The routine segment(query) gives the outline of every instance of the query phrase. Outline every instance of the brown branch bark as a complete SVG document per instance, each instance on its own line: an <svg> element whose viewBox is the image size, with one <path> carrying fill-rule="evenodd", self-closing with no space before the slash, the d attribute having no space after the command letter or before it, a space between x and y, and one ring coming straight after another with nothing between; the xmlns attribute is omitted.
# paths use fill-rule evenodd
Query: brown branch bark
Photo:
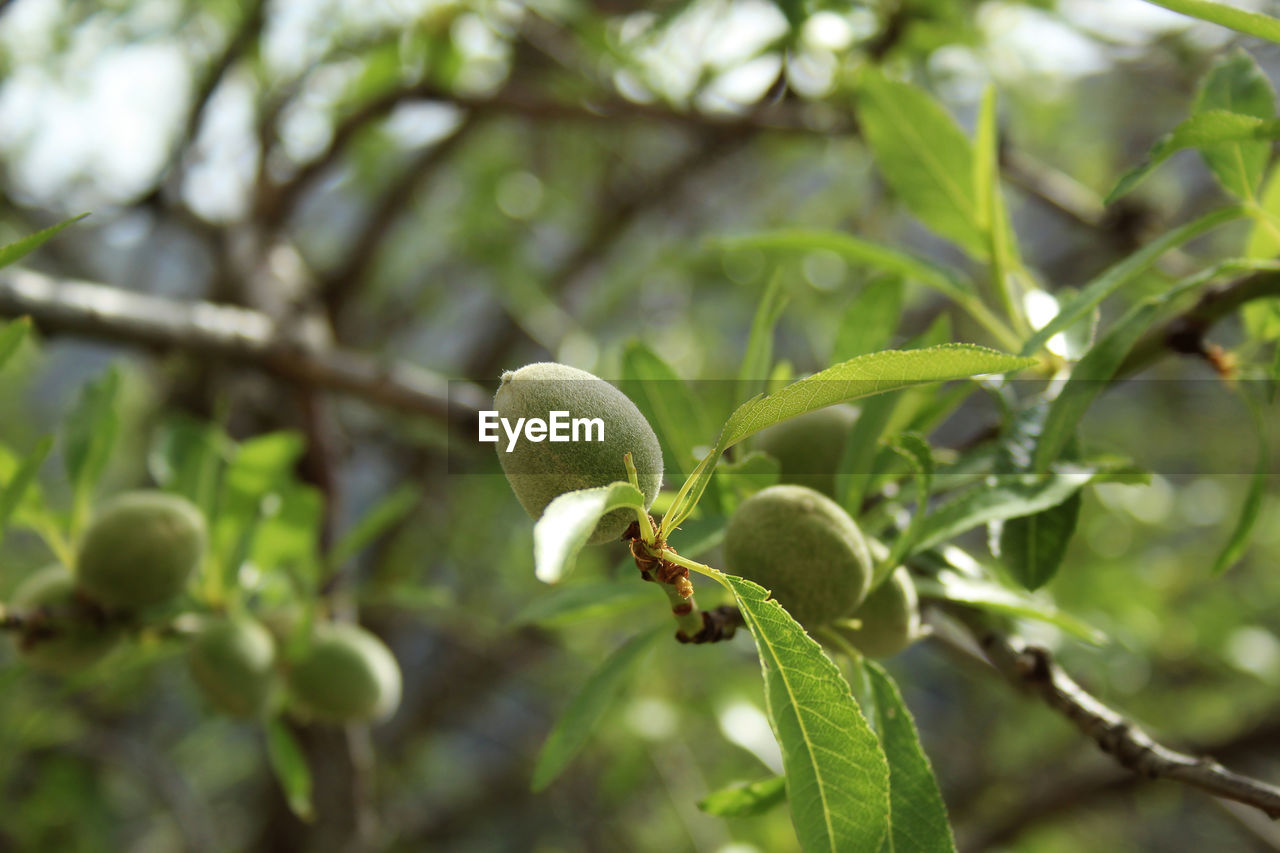
<svg viewBox="0 0 1280 853"><path fill-rule="evenodd" d="M1193 756L1162 745L1135 723L1104 704L1081 687L1056 662L1048 650L1006 635L988 625L978 613L957 607L953 613L972 635L988 662L1011 684L1032 694L1068 720L1121 766L1144 778L1173 780L1205 791L1215 796L1257 808L1272 818L1280 817L1280 787L1229 770L1211 758Z"/></svg>
<svg viewBox="0 0 1280 853"><path fill-rule="evenodd" d="M1142 370L1169 352L1204 356L1204 336L1213 326L1251 301L1268 298L1280 298L1280 273L1266 272L1252 275L1229 284L1206 290L1193 306L1144 336L1134 347L1117 372L1117 377L1127 377Z"/></svg>
<svg viewBox="0 0 1280 853"><path fill-rule="evenodd" d="M488 404L488 394L476 385L449 381L441 375L403 362L384 363L368 355L339 349L315 350L287 337L273 320L260 312L207 302L188 302L131 292L94 283L60 280L22 268L0 271L0 316L30 316L38 328L47 333L68 333L151 348L224 358L299 384L341 393L374 405L430 417L457 426L467 423L477 410Z"/></svg>

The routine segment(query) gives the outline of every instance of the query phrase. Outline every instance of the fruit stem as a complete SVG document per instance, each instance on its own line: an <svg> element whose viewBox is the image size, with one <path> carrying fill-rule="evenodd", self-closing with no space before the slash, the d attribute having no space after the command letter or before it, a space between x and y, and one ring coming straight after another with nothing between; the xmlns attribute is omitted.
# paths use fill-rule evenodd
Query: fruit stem
<svg viewBox="0 0 1280 853"><path fill-rule="evenodd" d="M656 533L649 515L644 507L635 507L642 540L646 545L653 545L656 541ZM641 491L638 482L638 474L633 462L631 452L626 452L623 459L630 483L637 491Z"/></svg>

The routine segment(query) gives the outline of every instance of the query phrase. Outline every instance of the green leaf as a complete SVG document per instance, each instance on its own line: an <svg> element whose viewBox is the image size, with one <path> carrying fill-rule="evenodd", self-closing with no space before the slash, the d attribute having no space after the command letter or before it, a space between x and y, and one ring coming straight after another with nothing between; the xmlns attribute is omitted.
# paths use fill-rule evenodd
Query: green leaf
<svg viewBox="0 0 1280 853"><path fill-rule="evenodd" d="M99 378L84 386L76 403L63 421L63 452L66 471L73 490L73 514L72 531L78 531L81 518L86 514L91 493L103 475L116 441L119 424L117 407L121 380L119 371L112 366Z"/></svg>
<svg viewBox="0 0 1280 853"><path fill-rule="evenodd" d="M1117 321L1108 333L1099 340L1074 367L1069 379L1051 405L1035 451L1034 470L1044 473L1057 458L1075 433L1078 424L1087 409L1114 376L1137 341L1157 323L1162 314L1176 298L1217 278L1227 271L1245 271L1275 268L1271 261L1251 259L1232 259L1177 281L1162 293L1143 300Z"/></svg>
<svg viewBox="0 0 1280 853"><path fill-rule="evenodd" d="M755 816L765 813L780 804L786 801L786 779L782 776L774 776L751 783L735 785L713 792L697 803L699 809L710 814L726 818Z"/></svg>
<svg viewBox="0 0 1280 853"><path fill-rule="evenodd" d="M11 265L42 245L67 227L87 217L89 213L84 213L66 220L55 225L27 236L0 248L0 268Z"/></svg>
<svg viewBox="0 0 1280 853"><path fill-rule="evenodd" d="M917 590L921 597L951 601L998 613L1052 624L1086 642L1099 644L1105 641L1105 636L1095 628L1045 602L988 581L963 576L949 569L944 569L932 578L915 578Z"/></svg>
<svg viewBox="0 0 1280 853"><path fill-rule="evenodd" d="M1029 515L1059 505L1090 481L1093 472L1088 469L1064 465L1061 470L1051 473L1000 476L958 495L940 506L926 517L912 551L922 550L938 545L980 525Z"/></svg>
<svg viewBox="0 0 1280 853"><path fill-rule="evenodd" d="M872 660L864 662L875 705L881 745L888 761L890 773L891 836L885 849L889 853L939 853L956 850L944 802L930 763L921 746L914 721L895 683L884 669Z"/></svg>
<svg viewBox="0 0 1280 853"><path fill-rule="evenodd" d="M25 339L31 328L32 324L29 318L20 318L2 326L0 330L0 369L16 353Z"/></svg>
<svg viewBox="0 0 1280 853"><path fill-rule="evenodd" d="M633 401L654 427L663 448L666 467L671 474L682 478L688 475L695 463L695 447L704 440L713 425L706 423L704 409L686 382L642 341L634 340L627 343L622 352L620 389Z"/></svg>
<svg viewBox="0 0 1280 853"><path fill-rule="evenodd" d="M639 490L625 482L616 482L608 486L568 492L559 496L548 505L534 527L535 575L545 583L556 583L571 572L578 553L586 543L600 518L609 512L622 507L644 508L644 497Z"/></svg>
<svg viewBox="0 0 1280 853"><path fill-rule="evenodd" d="M774 330L789 300L789 295L784 291L780 272L774 272L759 302L753 320L744 357L741 364L738 379L738 399L748 398L764 390L772 364Z"/></svg>
<svg viewBox="0 0 1280 853"><path fill-rule="evenodd" d="M549 735L537 759L531 785L533 792L543 791L558 776L579 753L606 712L636 675L647 653L659 638L667 634L666 626L633 637L609 656L589 678L580 692L575 695Z"/></svg>
<svg viewBox="0 0 1280 853"><path fill-rule="evenodd" d="M1211 212L1192 222L1181 226L1148 243L1136 252L1113 265L1083 287L1059 312L1052 320L1033 335L1022 348L1021 355L1034 355L1056 334L1064 331L1086 317L1102 300L1146 271L1163 254L1227 222L1243 217L1245 212L1242 207L1230 207Z"/></svg>
<svg viewBox="0 0 1280 853"><path fill-rule="evenodd" d="M987 308L978 296L971 281L961 272L907 252L882 245L840 232L787 229L740 237L720 239L716 244L727 249L752 249L782 251L810 251L818 249L834 252L854 264L870 266L931 288L953 301L996 337L1004 346L1017 346L1007 326Z"/></svg>
<svg viewBox="0 0 1280 853"><path fill-rule="evenodd" d="M934 473L934 462L931 447L919 434L901 433L889 445L893 451L906 460L911 467L916 488L915 498L917 505L907 528L894 542L888 556L877 569L873 587L887 576L900 564L922 532L927 514Z"/></svg>
<svg viewBox="0 0 1280 853"><path fill-rule="evenodd" d="M53 442L52 437L45 437L39 441L0 490L0 542L3 541L6 526L35 480L40 468L50 452Z"/></svg>
<svg viewBox="0 0 1280 853"><path fill-rule="evenodd" d="M975 145L973 180L979 226L985 234L990 262L992 283L1001 308L1007 316L1021 322L1022 310L1012 297L1011 280L1021 267L1015 236L1005 205L1000 183L996 93L993 85L989 85L984 94L980 108Z"/></svg>
<svg viewBox="0 0 1280 853"><path fill-rule="evenodd" d="M714 245L727 250L754 249L765 251L808 252L822 250L833 252L855 265L864 265L920 283L954 300L961 301L973 292L973 287L962 272L909 252L883 245L841 232L799 229L780 229L751 235L717 239Z"/></svg>
<svg viewBox="0 0 1280 853"><path fill-rule="evenodd" d="M847 439L838 464L836 482L839 493L839 502L852 517L857 518L861 513L863 501L877 473L876 462L881 447L880 440L895 413L903 402L904 395L900 393L890 393L868 399L862 406L857 420Z"/></svg>
<svg viewBox="0 0 1280 853"><path fill-rule="evenodd" d="M1272 119L1276 116L1275 92L1266 76L1249 54L1238 48L1217 62L1202 81L1193 108L1193 113L1222 110L1263 119ZM1271 145L1265 141L1237 142L1202 147L1200 153L1222 187L1243 200L1254 198L1271 155Z"/></svg>
<svg viewBox="0 0 1280 853"><path fill-rule="evenodd" d="M741 578L717 572L712 576L733 592L746 625L754 637L761 660L769 719L781 749L793 823L803 851L876 851L888 833L889 768L877 740L850 693L849 686L819 646L762 587Z"/></svg>
<svg viewBox="0 0 1280 853"><path fill-rule="evenodd" d="M662 525L664 533L670 533L692 511L724 450L771 425L808 412L838 403L921 384L967 378L978 375L1012 372L1035 364L1033 359L1017 357L969 344L948 344L925 349L892 350L861 356L833 366L789 385L772 394L759 396L741 405L731 416L723 428L715 448L706 455L683 485Z"/></svg>
<svg viewBox="0 0 1280 853"><path fill-rule="evenodd" d="M857 105L859 125L885 179L915 216L931 229L958 244L973 257L981 258L987 255L987 244L979 223L979 211L972 184L974 154L969 140L954 120L926 91L907 83L889 80L876 69L866 68L858 81Z"/></svg>
<svg viewBox="0 0 1280 853"><path fill-rule="evenodd" d="M1245 256L1255 258L1272 258L1280 253L1280 169L1273 169L1268 177L1259 201L1259 209L1254 216L1254 220L1246 246ZM1251 306L1245 306L1246 311Z"/></svg>
<svg viewBox="0 0 1280 853"><path fill-rule="evenodd" d="M903 288L901 279L896 276L881 277L867 285L850 304L843 317L834 342L831 361L838 362L885 349L890 343L901 316L903 299Z"/></svg>
<svg viewBox="0 0 1280 853"><path fill-rule="evenodd" d="M1280 43L1280 20L1266 15L1244 10L1209 0L1146 0L1150 3L1189 16L1274 42Z"/></svg>
<svg viewBox="0 0 1280 853"><path fill-rule="evenodd" d="M393 492L372 506L363 516L333 547L328 559L330 566L340 566L371 544L407 516L418 504L422 496L422 488L413 484L403 484Z"/></svg>
<svg viewBox="0 0 1280 853"><path fill-rule="evenodd" d="M276 718L266 723L266 738L270 765L284 793L290 809L301 820L309 822L314 819L314 810L312 802L312 777L304 755L295 738L283 720Z"/></svg>
<svg viewBox="0 0 1280 853"><path fill-rule="evenodd" d="M1238 562L1247 548L1259 518L1270 475L1270 457L1265 424L1260 404L1255 402L1243 388L1240 395L1249 409L1257 442L1257 463L1235 526L1226 544L1215 560L1213 568L1213 574L1220 574Z"/></svg>
<svg viewBox="0 0 1280 853"><path fill-rule="evenodd" d="M1148 153L1144 161L1131 169L1122 176L1104 201L1108 206L1131 191L1157 167L1176 152L1190 148L1206 149L1262 142L1280 137L1280 120L1260 118L1219 109L1210 109L1192 115L1167 134L1160 138Z"/></svg>
<svg viewBox="0 0 1280 853"><path fill-rule="evenodd" d="M233 446L231 441L217 425L184 416L174 416L166 421L157 431L148 453L147 462L149 473L162 488L187 497L203 511L207 518L212 518L215 507L219 473Z"/></svg>
<svg viewBox="0 0 1280 853"><path fill-rule="evenodd" d="M589 618L615 614L640 605L653 603L654 591L634 582L634 577L628 576L628 582L600 582L568 584L552 588L528 602L512 620L516 625L534 624L546 627L557 627Z"/></svg>
<svg viewBox="0 0 1280 853"><path fill-rule="evenodd" d="M1058 571L1077 525L1082 501L1080 493L1076 492L1061 504L1031 515L1011 519L1004 522L1000 535L999 546L1001 559L1012 576L1026 589L1034 591L1050 581Z"/></svg>

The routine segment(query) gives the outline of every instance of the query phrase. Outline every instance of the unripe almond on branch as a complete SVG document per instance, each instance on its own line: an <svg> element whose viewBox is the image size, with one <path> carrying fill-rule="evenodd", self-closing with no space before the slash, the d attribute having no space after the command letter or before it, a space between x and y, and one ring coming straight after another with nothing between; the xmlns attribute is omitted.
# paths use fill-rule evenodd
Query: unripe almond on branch
<svg viewBox="0 0 1280 853"><path fill-rule="evenodd" d="M205 624L194 639L188 651L188 666L193 679L211 705L220 711L235 717L257 717L265 712L275 684L275 642L269 631L261 623L246 617L217 618Z"/></svg>
<svg viewBox="0 0 1280 853"><path fill-rule="evenodd" d="M899 567L881 583L853 613L848 625L838 621L834 626L839 633L866 656L876 658L890 657L902 651L920 637L920 618L917 593L909 572L905 567Z"/></svg>
<svg viewBox="0 0 1280 853"><path fill-rule="evenodd" d="M761 584L799 622L810 630L851 613L865 598L871 576L871 560L865 539L854 521L835 502L811 488L792 485L775 485L756 493L742 503L731 518L723 545L727 571Z"/></svg>
<svg viewBox="0 0 1280 853"><path fill-rule="evenodd" d="M587 372L558 363L535 363L504 374L494 399L499 416L513 425L520 418L548 418L551 412L567 412L571 419L599 419L603 426L603 440L557 442L520 440L509 450L506 441L498 442L499 461L521 505L537 520L551 501L566 492L601 486L628 479L623 458L630 451L647 508L655 500L662 481L663 467L661 447L653 430L639 409L619 389ZM588 542L599 543L618 539L636 514L621 508L601 517Z"/></svg>
<svg viewBox="0 0 1280 853"><path fill-rule="evenodd" d="M199 568L206 548L206 526L201 510L182 497L159 491L138 491L119 495L104 503L95 516L80 545L77 564L77 584L91 599L109 608L126 609L155 605L170 601L182 593L189 579Z"/></svg>
<svg viewBox="0 0 1280 853"><path fill-rule="evenodd" d="M394 712L400 701L402 684L401 671L392 653L378 637L356 625L330 623L317 626L306 654L289 669L288 683L294 707L305 715L322 722L341 723L384 719Z"/></svg>
<svg viewBox="0 0 1280 853"><path fill-rule="evenodd" d="M13 608L26 616L29 622L18 638L19 652L26 661L35 667L61 673L70 673L92 665L104 657L116 647L121 636L118 629L104 622L102 612L75 596L75 580L70 570L60 564L51 564L28 576L15 590L10 601Z"/></svg>
<svg viewBox="0 0 1280 853"><path fill-rule="evenodd" d="M850 434L857 419L857 410L847 404L822 408L779 423L762 431L755 440L755 447L776 458L780 464L779 483L802 485L818 491L832 498L836 497L836 472Z"/></svg>

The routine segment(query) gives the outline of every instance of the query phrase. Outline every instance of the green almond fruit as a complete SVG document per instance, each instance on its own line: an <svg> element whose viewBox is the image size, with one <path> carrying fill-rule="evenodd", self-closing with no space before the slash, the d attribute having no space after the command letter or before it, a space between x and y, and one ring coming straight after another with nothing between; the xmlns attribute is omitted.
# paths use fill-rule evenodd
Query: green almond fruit
<svg viewBox="0 0 1280 853"><path fill-rule="evenodd" d="M836 498L837 469L858 415L856 408L844 404L815 410L774 425L762 431L754 440L754 447L767 453L779 461L779 483L807 486L831 498Z"/></svg>
<svg viewBox="0 0 1280 853"><path fill-rule="evenodd" d="M727 571L761 584L801 624L811 630L851 613L865 598L872 573L868 546L856 523L831 499L808 487L776 484L745 499L730 519L724 542L724 558Z"/></svg>
<svg viewBox="0 0 1280 853"><path fill-rule="evenodd" d="M262 716L267 709L276 681L275 665L276 657L275 642L270 632L260 623L248 617L217 618L205 624L193 640L187 654L188 667L193 679L210 704L220 711L235 717L250 718Z"/></svg>
<svg viewBox="0 0 1280 853"><path fill-rule="evenodd" d="M540 517L548 504L561 494L628 480L623 456L630 451L647 508L654 502L662 483L663 465L661 448L653 430L639 409L619 389L587 372L558 363L535 363L504 374L494 399L497 413L514 427L519 417L548 420L552 411L568 412L569 419L599 419L603 425L603 440L557 442L528 440L523 434L508 453L508 440L500 428L497 449L500 464L521 504L534 520ZM634 511L618 509L601 518L588 541L596 544L618 539L635 517Z"/></svg>
<svg viewBox="0 0 1280 853"><path fill-rule="evenodd" d="M196 573L204 556L207 538L205 521L199 509L182 497L159 491L138 491L118 495L100 506L80 545L77 564L78 584L88 597L108 608L123 609L145 607L171 601L184 591L190 578Z"/></svg>
<svg viewBox="0 0 1280 853"><path fill-rule="evenodd" d="M917 591L906 567L899 567L881 583L853 613L851 619L837 621L834 626L840 635L868 657L885 658L898 654L921 636L920 616Z"/></svg>
<svg viewBox="0 0 1280 853"><path fill-rule="evenodd" d="M104 622L103 613L75 596L75 581L71 571L61 564L52 564L28 576L15 590L10 603L15 610L30 614L38 611L39 615L18 637L19 652L25 661L38 668L67 675L95 664L119 645L121 635L118 629Z"/></svg>
<svg viewBox="0 0 1280 853"><path fill-rule="evenodd" d="M293 707L307 716L322 722L337 723L380 720L390 716L399 705L402 687L401 671L391 651L377 636L355 625L328 623L316 627L306 654L289 669L288 682Z"/></svg>

